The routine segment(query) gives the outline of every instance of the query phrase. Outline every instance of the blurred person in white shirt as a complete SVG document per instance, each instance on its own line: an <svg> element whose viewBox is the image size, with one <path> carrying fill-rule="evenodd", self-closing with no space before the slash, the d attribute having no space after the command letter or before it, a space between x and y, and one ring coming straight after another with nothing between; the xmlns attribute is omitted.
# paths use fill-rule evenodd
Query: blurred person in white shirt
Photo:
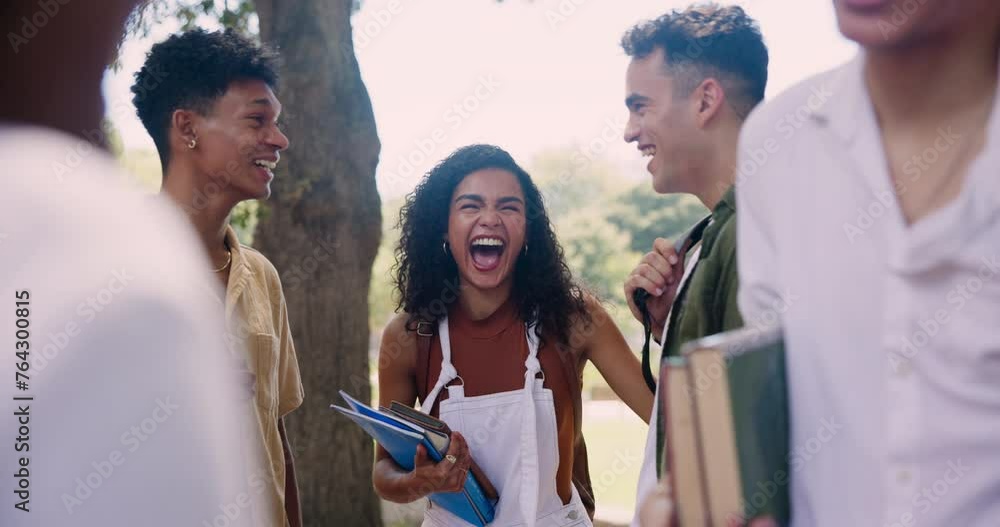
<svg viewBox="0 0 1000 527"><path fill-rule="evenodd" d="M779 320L785 328L791 420L791 487L793 526L996 526L1000 520L1000 219L1000 119L997 114L1000 3L995 0L833 0L841 33L862 47L856 58L847 64L804 81L753 112L744 127L740 144L740 175L737 179L740 309L749 327Z"/></svg>
<svg viewBox="0 0 1000 527"><path fill-rule="evenodd" d="M212 308L211 297L218 285L188 223L166 203L125 186L117 165L103 148L101 80L135 0L102 1L100 8L82 2L13 0L0 6L0 24L8 38L0 56L8 81L0 85L0 162L4 167L4 205L0 209L0 308L1 346L7 351L0 363L0 433L6 446L0 454L0 469L10 478L0 503L0 524L7 526L65 525L232 526L251 524L244 504L256 488L234 451L238 398L244 397L219 332L223 314Z"/></svg>

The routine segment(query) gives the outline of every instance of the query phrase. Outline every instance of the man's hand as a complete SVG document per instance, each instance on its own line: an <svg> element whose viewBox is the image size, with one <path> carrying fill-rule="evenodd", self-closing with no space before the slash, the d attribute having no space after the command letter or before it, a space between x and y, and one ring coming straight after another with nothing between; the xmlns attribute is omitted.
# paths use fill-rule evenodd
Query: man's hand
<svg viewBox="0 0 1000 527"><path fill-rule="evenodd" d="M643 257L640 263L629 276L624 285L625 296L633 316L642 323L642 315L633 298L634 290L645 289L650 295L646 304L651 316L653 334L658 339L663 329L683 273L683 264L670 241L658 237L654 242L653 249Z"/></svg>

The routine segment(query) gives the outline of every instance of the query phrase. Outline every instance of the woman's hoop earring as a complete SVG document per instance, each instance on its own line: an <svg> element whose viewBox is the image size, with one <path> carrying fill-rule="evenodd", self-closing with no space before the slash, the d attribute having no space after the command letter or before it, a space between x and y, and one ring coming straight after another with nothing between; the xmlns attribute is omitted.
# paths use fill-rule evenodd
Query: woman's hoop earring
<svg viewBox="0 0 1000 527"><path fill-rule="evenodd" d="M528 254L528 245L526 242L524 246L523 252L525 256Z"/></svg>
<svg viewBox="0 0 1000 527"><path fill-rule="evenodd" d="M195 148L197 143L197 139L196 138L192 138L187 144L187 145L189 149L193 149Z"/></svg>
<svg viewBox="0 0 1000 527"><path fill-rule="evenodd" d="M442 248L443 252L447 255L449 255L448 245L448 241L447 240L442 243Z"/></svg>

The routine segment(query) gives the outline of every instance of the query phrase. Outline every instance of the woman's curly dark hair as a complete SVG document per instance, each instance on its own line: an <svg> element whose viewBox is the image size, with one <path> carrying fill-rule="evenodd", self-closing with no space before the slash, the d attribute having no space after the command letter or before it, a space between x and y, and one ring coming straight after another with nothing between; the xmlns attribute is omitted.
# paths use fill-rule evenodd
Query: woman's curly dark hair
<svg viewBox="0 0 1000 527"><path fill-rule="evenodd" d="M512 293L522 320L529 324L535 323L541 337L555 337L555 342L569 346L569 327L575 319L591 323L583 292L574 282L548 218L541 194L526 171L522 169L506 151L493 145L471 145L459 149L433 168L409 196L401 211L398 226L401 230L400 242L395 251L394 280L400 296L397 308L409 314L408 327L417 321L438 322L446 315L448 302L457 299L459 278L457 265L451 255L442 250L442 241L447 233L452 193L467 175L483 169L500 169L512 173L518 180L525 196L526 222L525 242L530 250L520 254L514 268Z"/></svg>

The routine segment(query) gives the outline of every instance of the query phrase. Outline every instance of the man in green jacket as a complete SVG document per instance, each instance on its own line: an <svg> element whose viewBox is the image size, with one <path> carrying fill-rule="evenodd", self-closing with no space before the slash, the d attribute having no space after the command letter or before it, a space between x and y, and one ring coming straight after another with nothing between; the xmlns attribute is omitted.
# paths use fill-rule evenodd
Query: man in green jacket
<svg viewBox="0 0 1000 527"><path fill-rule="evenodd" d="M626 76L626 103L630 116L625 132L625 142L635 143L642 154L651 158L647 167L657 193L689 193L695 195L712 213L701 230L678 253L671 242L660 237L627 279L623 289L633 315L642 322L642 316L632 297L637 288L651 293L647 302L654 333L663 344L663 355L676 355L686 341L743 326L737 306L737 278L734 186L739 132L746 116L763 99L767 76L768 52L756 22L739 7L711 5L696 5L636 25L623 36L622 46L631 59ZM656 484L663 435L658 433L659 409L653 411L637 493L638 505Z"/></svg>

